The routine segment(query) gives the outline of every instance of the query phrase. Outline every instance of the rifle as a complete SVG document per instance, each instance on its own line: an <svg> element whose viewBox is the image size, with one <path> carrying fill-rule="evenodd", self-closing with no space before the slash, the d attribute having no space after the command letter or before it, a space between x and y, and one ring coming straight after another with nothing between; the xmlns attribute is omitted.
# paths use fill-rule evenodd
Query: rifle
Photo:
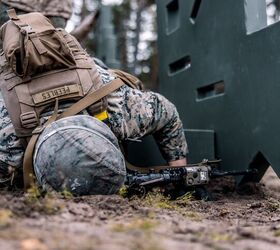
<svg viewBox="0 0 280 250"><path fill-rule="evenodd" d="M189 164L185 166L161 169L157 171L151 168L149 173L141 173L137 171L129 171L126 177L125 184L127 188L127 196L129 197L135 195L143 196L155 187L165 187L165 194L169 195L172 199L178 197L191 190L194 191L194 196L199 199L209 200L212 199L206 188L211 179L226 176L236 176L240 175L253 174L257 173L257 169L250 169L243 171L221 171L217 170L217 167L222 160L216 160L210 161L205 158L202 162L195 164Z"/></svg>

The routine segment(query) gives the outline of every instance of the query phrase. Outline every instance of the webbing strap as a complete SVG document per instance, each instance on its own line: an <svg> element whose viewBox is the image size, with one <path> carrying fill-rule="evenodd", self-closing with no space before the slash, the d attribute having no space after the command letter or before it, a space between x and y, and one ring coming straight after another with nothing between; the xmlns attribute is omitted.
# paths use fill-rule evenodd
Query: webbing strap
<svg viewBox="0 0 280 250"><path fill-rule="evenodd" d="M46 54L49 51L46 48L42 43L39 38L40 37L34 36L32 36L31 34L30 39L36 49L40 55ZM35 33L34 35L36 35Z"/></svg>
<svg viewBox="0 0 280 250"><path fill-rule="evenodd" d="M35 33L32 31L32 27L28 24L22 21L17 15L15 9L11 9L7 10L7 13L11 21L21 29L23 29L28 33ZM25 27L27 28L24 28Z"/></svg>
<svg viewBox="0 0 280 250"><path fill-rule="evenodd" d="M56 120L57 119L58 105L58 99L56 99L54 111L52 115L44 125L42 128L36 128L33 132L33 134L28 144L24 155L23 166L24 190L26 191L35 184L35 179L33 167L33 154L35 146L39 136L45 127Z"/></svg>
<svg viewBox="0 0 280 250"><path fill-rule="evenodd" d="M98 101L106 96L110 93L116 90L121 87L124 83L121 79L117 78L118 79L114 79L111 83L104 86L103 86L97 90L88 95L67 109L60 115L59 114L58 119L64 118L65 117L72 116L80 112L89 106Z"/></svg>
<svg viewBox="0 0 280 250"><path fill-rule="evenodd" d="M8 9L7 12L8 15L11 20L19 20L19 19L16 13L15 9L11 8L13 9Z"/></svg>
<svg viewBox="0 0 280 250"><path fill-rule="evenodd" d="M115 79L110 83L102 87L88 95L64 111L61 115L57 116L58 104L58 98L56 101L55 110L53 114L44 125L43 127L39 127L35 129L26 149L24 157L23 166L24 187L25 191L33 185L35 184L35 178L33 166L33 154L37 140L41 133L44 129L46 127L51 123L59 119L66 117L75 115L106 96L119 88L125 83L119 79Z"/></svg>
<svg viewBox="0 0 280 250"><path fill-rule="evenodd" d="M161 171L159 170L174 168L179 168L175 166L164 165L160 166L146 166L144 167L136 166L130 163L126 160L126 165L127 169L134 171L136 171L140 173L148 173L152 170L156 172Z"/></svg>

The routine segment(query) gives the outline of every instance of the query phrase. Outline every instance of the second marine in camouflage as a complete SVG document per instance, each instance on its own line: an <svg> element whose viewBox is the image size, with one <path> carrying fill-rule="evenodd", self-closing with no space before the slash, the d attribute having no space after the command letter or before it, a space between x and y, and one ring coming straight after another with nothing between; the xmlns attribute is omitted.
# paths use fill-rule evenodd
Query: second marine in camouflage
<svg viewBox="0 0 280 250"><path fill-rule="evenodd" d="M32 12L40 12L49 18L53 22L54 26L64 28L66 25L67 20L69 20L72 14L72 10L73 0L2 0L0 3L0 22L3 23L9 20L5 11L9 8L15 8L18 14L22 14Z"/></svg>
<svg viewBox="0 0 280 250"><path fill-rule="evenodd" d="M63 17L68 20L71 16L72 12L72 0L62 0L64 1L58 0L7 0L2 0L3 3L9 6L23 11L27 13L30 12L40 12L46 16L48 17L55 16L59 17Z"/></svg>

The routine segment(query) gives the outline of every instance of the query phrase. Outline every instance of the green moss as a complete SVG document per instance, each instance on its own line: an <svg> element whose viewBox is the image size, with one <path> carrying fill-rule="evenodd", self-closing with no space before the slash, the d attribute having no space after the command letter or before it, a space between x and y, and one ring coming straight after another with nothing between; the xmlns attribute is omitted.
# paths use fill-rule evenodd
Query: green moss
<svg viewBox="0 0 280 250"><path fill-rule="evenodd" d="M141 203L147 206L151 207L167 209L173 209L175 208L171 200L161 194L157 192L151 192L146 195Z"/></svg>
<svg viewBox="0 0 280 250"><path fill-rule="evenodd" d="M40 197L42 197L42 195L40 191L40 190L37 185L32 185L27 191L25 194L26 201L29 203L32 203L37 202Z"/></svg>
<svg viewBox="0 0 280 250"><path fill-rule="evenodd" d="M201 221L201 218L198 213L192 211L188 211L186 212L182 212L183 215L187 218L191 219L193 221Z"/></svg>
<svg viewBox="0 0 280 250"><path fill-rule="evenodd" d="M185 208L190 205L192 200L193 200L193 192L188 192L186 193L182 196L178 197L175 201L174 199L174 206L176 206L177 210L180 210L180 208Z"/></svg>
<svg viewBox="0 0 280 250"><path fill-rule="evenodd" d="M273 212L278 211L280 211L280 202L276 200L272 199L269 199L268 206L269 210Z"/></svg>
<svg viewBox="0 0 280 250"><path fill-rule="evenodd" d="M216 234L212 234L210 237L210 239L216 242L225 242L232 241L232 236L228 234L224 233L214 233Z"/></svg>
<svg viewBox="0 0 280 250"><path fill-rule="evenodd" d="M275 238L276 237L280 237L280 229L277 229L274 233Z"/></svg>
<svg viewBox="0 0 280 250"><path fill-rule="evenodd" d="M111 229L115 232L128 232L132 230L139 230L142 232L150 232L156 225L157 224L153 221L149 219L139 219L141 218L130 221L130 222L125 224L123 223L117 223L112 225Z"/></svg>
<svg viewBox="0 0 280 250"><path fill-rule="evenodd" d="M128 194L127 189L127 187L126 186L122 186L119 191L118 193L121 197L126 198Z"/></svg>
<svg viewBox="0 0 280 250"><path fill-rule="evenodd" d="M64 190L60 192L60 194L62 197L63 198L69 200L67 199L72 199L73 197L72 193L66 189L64 189Z"/></svg>
<svg viewBox="0 0 280 250"><path fill-rule="evenodd" d="M61 210L64 206L62 202L57 198L52 196L47 196L43 199L41 200L38 206L38 211L49 215L55 214Z"/></svg>
<svg viewBox="0 0 280 250"><path fill-rule="evenodd" d="M138 239L136 240L131 248L133 250L161 250L162 248L161 246L160 248L160 243L159 241L155 239L151 239L149 236L148 238L140 239Z"/></svg>
<svg viewBox="0 0 280 250"><path fill-rule="evenodd" d="M120 223L115 223L117 224L113 224L111 227L111 230L115 232L127 232L128 231L125 225Z"/></svg>
<svg viewBox="0 0 280 250"><path fill-rule="evenodd" d="M12 212L9 210L5 209L1 209L0 212L0 228L4 228L9 226L11 224Z"/></svg>
<svg viewBox="0 0 280 250"><path fill-rule="evenodd" d="M37 186L32 186L32 187L28 189L25 195L25 202L32 210L50 215L55 214L63 208L62 202L61 201L58 197L56 193L47 192L43 193L40 190Z"/></svg>

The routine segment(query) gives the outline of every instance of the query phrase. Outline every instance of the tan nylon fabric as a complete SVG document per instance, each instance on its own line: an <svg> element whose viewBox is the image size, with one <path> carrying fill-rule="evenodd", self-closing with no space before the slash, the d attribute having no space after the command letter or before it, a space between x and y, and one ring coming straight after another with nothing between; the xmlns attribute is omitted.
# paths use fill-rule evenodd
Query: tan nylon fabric
<svg viewBox="0 0 280 250"><path fill-rule="evenodd" d="M35 185L35 178L33 166L33 154L36 143L41 132L41 131L36 132L38 133L34 133L30 140L28 144L24 155L23 166L23 170L24 188L26 192L33 185ZM44 125L44 127L48 126L49 124L53 122L57 119L58 103L58 99L56 99L55 109L53 114Z"/></svg>
<svg viewBox="0 0 280 250"><path fill-rule="evenodd" d="M127 161L126 160L126 165L127 169L141 173L150 173L152 169L155 172L159 172L161 170L174 168L178 168L178 166L170 166L166 165L158 166L149 166L145 167L141 166L142 167L136 166L132 164ZM193 165L187 165L191 167Z"/></svg>
<svg viewBox="0 0 280 250"><path fill-rule="evenodd" d="M18 138L27 138L31 136L31 131L39 125L40 115L47 109L53 109L56 98L60 101L74 103L103 86L99 73L94 63L75 38L62 29L54 29L45 17L37 13L32 13L24 15L20 15L18 20L15 13L11 12L10 17L14 20L8 22L2 26L1 35L3 40L7 41L5 47L5 53L1 53L0 60L3 64L2 71L0 75L1 91ZM38 45L36 47L36 37L29 43L33 50L30 53L34 54L32 63L27 65L45 65L42 67L33 67L34 72L27 71L27 77L21 77L15 73L18 66L17 60L15 52L18 48L18 43L17 39L20 40L19 30L18 26L22 26L23 23L32 23L36 31L43 35L40 40L45 39L44 47L40 49ZM107 106L107 98L105 97L99 101L90 106L89 111L93 115L106 110ZM71 56L75 66L59 68L55 67L62 61L67 63L67 60L62 60L60 56L63 54ZM44 49L48 49L48 54L53 53L52 61L57 61L48 66L50 67L45 66L47 59L44 53ZM54 49L58 39L62 41L63 46L65 46L65 53L62 47ZM37 33L31 33L30 36L37 35ZM34 18L39 19L35 22ZM37 22L41 25L36 24Z"/></svg>
<svg viewBox="0 0 280 250"><path fill-rule="evenodd" d="M71 0L3 0L1 1L11 7L27 12L41 12L43 15L48 16L53 16L62 17L66 19L70 18L72 14L73 1Z"/></svg>
<svg viewBox="0 0 280 250"><path fill-rule="evenodd" d="M12 21L10 21L3 25L0 31L0 35L3 42L3 49L7 60L16 74L21 77L31 76L54 69L69 68L75 67L75 60L68 46L67 48L65 39L61 35L52 25L48 19L39 13L33 13L16 16L15 12L10 11L9 15Z"/></svg>

